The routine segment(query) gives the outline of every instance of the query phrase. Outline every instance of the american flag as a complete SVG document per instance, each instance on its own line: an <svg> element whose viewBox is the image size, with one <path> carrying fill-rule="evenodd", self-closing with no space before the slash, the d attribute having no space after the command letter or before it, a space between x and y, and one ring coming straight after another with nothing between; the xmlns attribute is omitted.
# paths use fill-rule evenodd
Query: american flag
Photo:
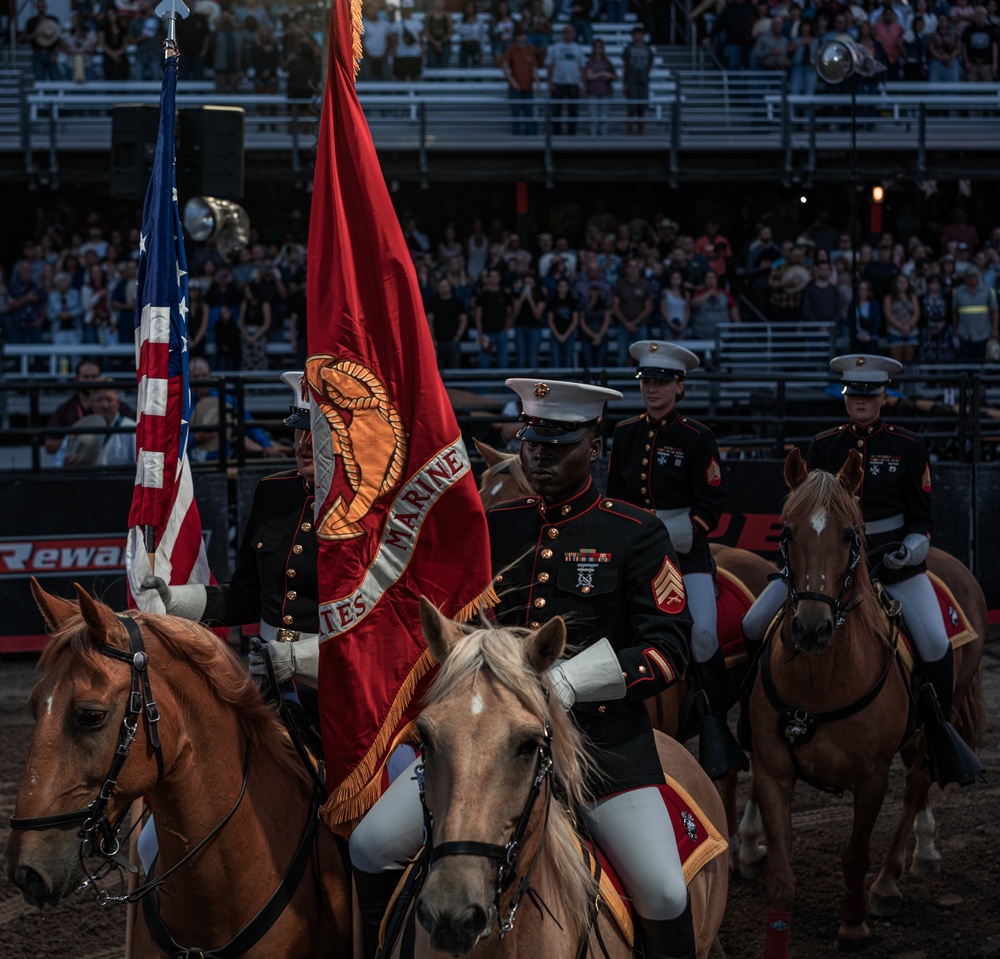
<svg viewBox="0 0 1000 959"><path fill-rule="evenodd" d="M188 294L187 272L176 186L174 133L177 56L164 61L158 138L154 166L145 199L141 229L135 337L138 393L136 438L137 448L137 471L130 515L126 562L131 594L149 611L163 611L156 591L140 591L141 580L151 572L145 535L148 527L155 535L155 573L169 584L209 583L210 575L187 454L191 399L188 376L187 298Z"/></svg>

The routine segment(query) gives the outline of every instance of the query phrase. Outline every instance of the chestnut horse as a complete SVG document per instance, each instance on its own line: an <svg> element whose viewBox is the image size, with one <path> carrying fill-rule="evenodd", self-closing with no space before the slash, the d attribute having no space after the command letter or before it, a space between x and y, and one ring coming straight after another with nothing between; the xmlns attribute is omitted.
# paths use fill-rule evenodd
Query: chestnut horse
<svg viewBox="0 0 1000 959"><path fill-rule="evenodd" d="M896 645L870 580L863 547L864 527L856 493L862 479L861 457L853 450L837 476L818 470L808 472L797 449L786 458L784 477L790 490L783 513L790 595L780 626L764 653L761 676L769 666L777 702L767 695L764 682L758 682L751 697L751 721L755 747L752 772L768 845L768 924L765 959L787 959L795 881L791 866L791 798L798 778L831 791L851 791L855 803L851 836L841 858L845 884L838 941L843 948L858 947L869 937L865 880L869 864L871 834L887 791L890 764L900 745L907 770L902 812L892 846L871 891L872 911L885 915L899 910L899 880L913 820L925 833L914 855L914 871L931 871L937 854L927 847L927 830L933 837L933 820L926 805L931 778L922 761L926 752L922 729L909 737L909 681L895 655ZM932 548L927 565L948 585L978 636L955 650L954 724L971 749L978 748L984 725L981 660L988 612L982 591L971 573L954 558Z"/></svg>
<svg viewBox="0 0 1000 959"><path fill-rule="evenodd" d="M260 959L293 959L349 954L351 939L350 897L345 868L331 833L316 827L315 787L289 740L235 655L209 631L184 619L134 612L118 615L77 586L78 604L46 594L33 580L32 589L52 638L39 659L44 673L29 698L36 725L5 854L7 874L34 906L54 904L79 887L95 855L111 868L119 844L115 835L133 800L148 793L154 809L160 851L142 892L162 879L162 887L142 900L145 923L137 925L134 955L143 959L189 953L153 942L150 923L185 948L196 944L210 955L240 936L232 954ZM271 898L279 888L287 893L287 905Z"/></svg>
<svg viewBox="0 0 1000 959"><path fill-rule="evenodd" d="M564 622L558 617L534 632L503 628L462 629L422 599L421 618L428 647L442 665L418 722L424 749L423 790L429 840L438 857L416 902L415 956L460 955L473 950L476 957L571 959L586 952L612 959L630 959L632 951L603 907L594 908L600 898L573 828L574 811L584 799L584 774L590 763L583 750L580 734L556 699L543 687L543 675L562 653L566 637ZM728 851L723 843L719 855L709 860L689 881L698 959L708 956L724 914L728 888ZM722 834L726 824L720 799L709 778L682 745L658 735L661 762ZM514 880L503 894L498 893L498 859L520 824L526 824L515 847ZM452 855L443 847L457 843Z"/></svg>
<svg viewBox="0 0 1000 959"><path fill-rule="evenodd" d="M719 780L718 785L726 810L728 835L734 856L738 849L741 872L748 878L758 875L766 853L759 841L760 817L752 794L744 810L743 824L739 823L736 813L737 773L733 771ZM474 438L476 447L488 465L480 478L479 490L485 509L504 500L534 494L517 453L498 451ZM770 575L776 572L775 565L748 550L712 544L712 552L717 565L739 578L755 598L768 584ZM681 711L689 692L687 681L681 680L655 698L648 700L650 716L655 727L669 736L677 738L681 721ZM732 673L733 702L737 701L737 687L744 675L744 667L736 667Z"/></svg>

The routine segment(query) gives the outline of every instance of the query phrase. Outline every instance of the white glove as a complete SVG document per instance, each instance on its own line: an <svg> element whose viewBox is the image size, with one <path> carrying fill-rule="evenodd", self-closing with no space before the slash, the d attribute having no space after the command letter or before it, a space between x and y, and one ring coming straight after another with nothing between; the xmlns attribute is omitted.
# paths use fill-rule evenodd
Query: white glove
<svg viewBox="0 0 1000 959"><path fill-rule="evenodd" d="M160 576L151 575L144 578L140 584L142 591L155 590L159 595L167 614L176 616L197 622L201 620L207 604L207 591L203 584L168 586Z"/></svg>
<svg viewBox="0 0 1000 959"><path fill-rule="evenodd" d="M555 664L548 671L550 686L564 707L569 710L576 702L589 702L624 699L626 692L626 687L620 663L610 643L605 637L570 659Z"/></svg>
<svg viewBox="0 0 1000 959"><path fill-rule="evenodd" d="M929 540L924 534L914 533L906 536L898 550L884 555L883 560L886 567L893 570L897 570L907 566L917 566L926 559L929 548Z"/></svg>
<svg viewBox="0 0 1000 959"><path fill-rule="evenodd" d="M317 637L301 639L294 643L269 642L265 643L257 639L252 640L252 649L248 661L250 675L261 686L268 678L264 657L269 655L277 684L281 685L292 680L312 686L317 686L318 675L319 641Z"/></svg>

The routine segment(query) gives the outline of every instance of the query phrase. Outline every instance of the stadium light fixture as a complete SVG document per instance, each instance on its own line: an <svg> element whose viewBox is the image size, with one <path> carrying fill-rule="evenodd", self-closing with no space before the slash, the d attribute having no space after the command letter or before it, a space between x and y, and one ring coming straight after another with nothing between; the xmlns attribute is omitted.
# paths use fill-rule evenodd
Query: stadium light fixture
<svg viewBox="0 0 1000 959"><path fill-rule="evenodd" d="M246 211L238 204L231 201L207 196L192 197L185 205L183 216L183 225L189 236L197 242L203 242L214 236L221 254L228 257L231 252L244 248L248 243L250 235L250 218Z"/></svg>
<svg viewBox="0 0 1000 959"><path fill-rule="evenodd" d="M816 57L815 66L818 74L826 83L836 85L854 77L871 78L885 71L886 67L876 61L869 50L846 35L842 34L823 44L819 49Z"/></svg>

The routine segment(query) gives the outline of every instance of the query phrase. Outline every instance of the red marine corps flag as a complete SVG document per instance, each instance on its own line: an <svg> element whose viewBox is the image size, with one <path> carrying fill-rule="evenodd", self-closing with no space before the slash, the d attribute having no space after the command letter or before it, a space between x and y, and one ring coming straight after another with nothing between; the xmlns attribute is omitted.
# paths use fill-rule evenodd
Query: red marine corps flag
<svg viewBox="0 0 1000 959"><path fill-rule="evenodd" d="M316 469L316 527L319 540L320 659L319 694L329 793L324 817L333 828L365 813L381 795L383 767L396 746L413 738L413 725L434 664L421 636L417 600L424 594L450 617L469 617L491 584L486 520L458 426L439 374L414 270L354 87L355 67L360 51L360 0L335 0L332 8L327 83L323 103L311 215L308 264L309 348L305 385L314 395L313 440Z"/></svg>

